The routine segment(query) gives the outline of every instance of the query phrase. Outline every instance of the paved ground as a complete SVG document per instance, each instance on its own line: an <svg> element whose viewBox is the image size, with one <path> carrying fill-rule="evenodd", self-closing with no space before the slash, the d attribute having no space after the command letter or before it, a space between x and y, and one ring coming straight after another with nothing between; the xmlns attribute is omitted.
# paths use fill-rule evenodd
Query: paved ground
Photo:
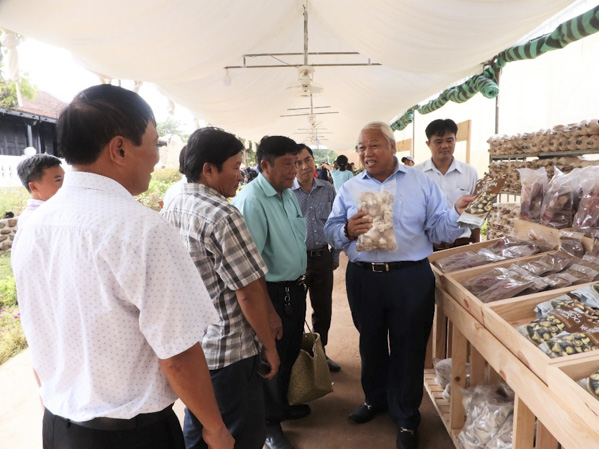
<svg viewBox="0 0 599 449"><path fill-rule="evenodd" d="M390 449L395 448L396 427L387 415L381 415L366 425L352 425L347 420L347 416L363 399L359 378L360 374L357 333L352 323L345 294L345 256L341 255L341 266L335 273L335 286L333 320L328 349L329 355L343 367L341 372L333 375L334 393L311 403L313 411L310 416L302 420L286 422L282 425L298 449L361 449L365 448ZM29 352L25 351L0 367L0 446L4 449L41 449L41 421L42 411L37 394L37 388L32 375ZM453 445L426 394L421 409L423 419L420 429L421 449L454 449ZM174 407L181 418L183 406L179 401Z"/></svg>

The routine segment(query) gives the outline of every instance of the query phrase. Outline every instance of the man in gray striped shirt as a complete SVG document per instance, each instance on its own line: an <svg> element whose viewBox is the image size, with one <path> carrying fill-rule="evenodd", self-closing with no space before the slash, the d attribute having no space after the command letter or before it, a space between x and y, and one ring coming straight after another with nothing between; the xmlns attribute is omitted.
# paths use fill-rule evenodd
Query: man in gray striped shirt
<svg viewBox="0 0 599 449"><path fill-rule="evenodd" d="M267 269L254 243L241 213L226 200L234 195L242 178L240 170L243 146L233 135L214 128L202 128L191 134L182 167L189 183L182 184L162 211L162 215L177 228L204 282L219 315L220 321L209 326L201 343L210 371L217 401L225 423L236 441L235 448L261 449L265 440L265 414L261 375L269 380L277 373L280 363L274 339L282 337L282 324L269 298L264 278ZM184 434L187 449L207 447L202 438L203 426L190 411L185 409Z"/></svg>
<svg viewBox="0 0 599 449"><path fill-rule="evenodd" d="M323 347L327 345L332 313L333 272L339 265L339 250L329 250L324 233L324 226L331 211L333 202L335 198L335 190L331 183L314 177L315 163L312 150L304 144L299 144L300 151L296 162L298 170L292 189L297 197L303 215L306 220L307 235L306 239L307 255L307 283L310 296L310 302L313 310L312 323L314 331L320 334ZM327 363L331 372L339 372L342 368L327 356Z"/></svg>

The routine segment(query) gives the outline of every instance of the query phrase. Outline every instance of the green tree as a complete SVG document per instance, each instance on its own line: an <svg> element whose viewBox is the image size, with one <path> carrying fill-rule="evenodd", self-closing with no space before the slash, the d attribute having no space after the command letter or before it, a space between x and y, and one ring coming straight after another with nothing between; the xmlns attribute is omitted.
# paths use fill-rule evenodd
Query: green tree
<svg viewBox="0 0 599 449"><path fill-rule="evenodd" d="M0 109L9 110L19 107L18 100L16 81L4 79L3 74L3 57L6 51L0 42ZM20 90L22 97L32 100L37 94L37 88L29 79L27 73L22 76L20 76L19 83ZM22 41L24 37L17 34L17 38ZM0 28L0 37L4 32Z"/></svg>
<svg viewBox="0 0 599 449"><path fill-rule="evenodd" d="M170 116L163 121L157 123L157 131L160 137L163 137L169 135L176 135L180 136L183 142L187 142L189 135L184 132L181 128L182 125L180 120L177 120Z"/></svg>
<svg viewBox="0 0 599 449"><path fill-rule="evenodd" d="M328 149L314 149L313 152L315 161L317 164L326 163L332 165L338 155L335 151Z"/></svg>

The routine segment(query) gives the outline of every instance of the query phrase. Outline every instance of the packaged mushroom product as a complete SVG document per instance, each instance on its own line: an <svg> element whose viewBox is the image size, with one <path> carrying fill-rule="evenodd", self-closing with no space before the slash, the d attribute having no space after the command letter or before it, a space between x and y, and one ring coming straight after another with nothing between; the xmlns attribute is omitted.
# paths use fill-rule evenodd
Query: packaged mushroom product
<svg viewBox="0 0 599 449"><path fill-rule="evenodd" d="M599 399L599 370L594 372L588 377L581 379L578 383L590 393L595 399Z"/></svg>
<svg viewBox="0 0 599 449"><path fill-rule="evenodd" d="M481 183L477 185L474 194L476 197L461 215L457 223L462 227L467 227L473 229L482 227L486 218L492 210L492 206L495 199L500 192L505 182L505 177L493 178L486 176Z"/></svg>
<svg viewBox="0 0 599 449"><path fill-rule="evenodd" d="M359 236L357 242L357 251L387 250L393 250L397 249L397 245L393 225L393 209L394 195L384 190L378 192L364 192L360 194L359 201L358 210L366 212L373 219L372 228L367 232Z"/></svg>

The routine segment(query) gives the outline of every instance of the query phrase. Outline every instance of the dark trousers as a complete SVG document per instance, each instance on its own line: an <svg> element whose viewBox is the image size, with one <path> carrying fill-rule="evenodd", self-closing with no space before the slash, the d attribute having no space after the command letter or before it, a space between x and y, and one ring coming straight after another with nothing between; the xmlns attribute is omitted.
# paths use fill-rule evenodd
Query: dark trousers
<svg viewBox="0 0 599 449"><path fill-rule="evenodd" d="M185 448L181 428L177 417L172 409L158 422L151 425L128 430L100 430L83 427L72 423L67 419L54 415L47 408L44 414L42 435L44 449L81 449L85 448L104 449L179 449Z"/></svg>
<svg viewBox="0 0 599 449"><path fill-rule="evenodd" d="M321 339L323 346L326 346L331 322L332 310L333 268L333 258L331 253L328 248L321 251L320 256L312 257L308 256L307 261L307 279L308 291L310 295L310 302L313 310L312 317L312 322L313 330L320 334Z"/></svg>
<svg viewBox="0 0 599 449"><path fill-rule="evenodd" d="M266 423L276 423L281 421L288 406L287 395L291 369L300 351L306 310L306 292L304 287L294 282L280 283L267 282L267 288L275 309L282 321L283 329L283 338L276 341L277 351L281 361L279 371L272 380L264 380L266 416Z"/></svg>
<svg viewBox="0 0 599 449"><path fill-rule="evenodd" d="M427 343L432 325L434 310L434 278L427 259L412 265L388 272L373 272L351 263L347 265L346 278L347 295L354 323L360 335L359 342L362 368L361 380L366 402L377 408L389 407L389 414L398 426L416 429L420 422L419 407L422 399L424 362Z"/></svg>
<svg viewBox="0 0 599 449"><path fill-rule="evenodd" d="M218 406L225 424L235 439L235 449L262 449L265 439L264 398L262 379L258 374L259 355L242 360L220 369L210 371L213 386ZM207 445L202 438L203 425L186 407L183 430L186 449L207 449Z"/></svg>

